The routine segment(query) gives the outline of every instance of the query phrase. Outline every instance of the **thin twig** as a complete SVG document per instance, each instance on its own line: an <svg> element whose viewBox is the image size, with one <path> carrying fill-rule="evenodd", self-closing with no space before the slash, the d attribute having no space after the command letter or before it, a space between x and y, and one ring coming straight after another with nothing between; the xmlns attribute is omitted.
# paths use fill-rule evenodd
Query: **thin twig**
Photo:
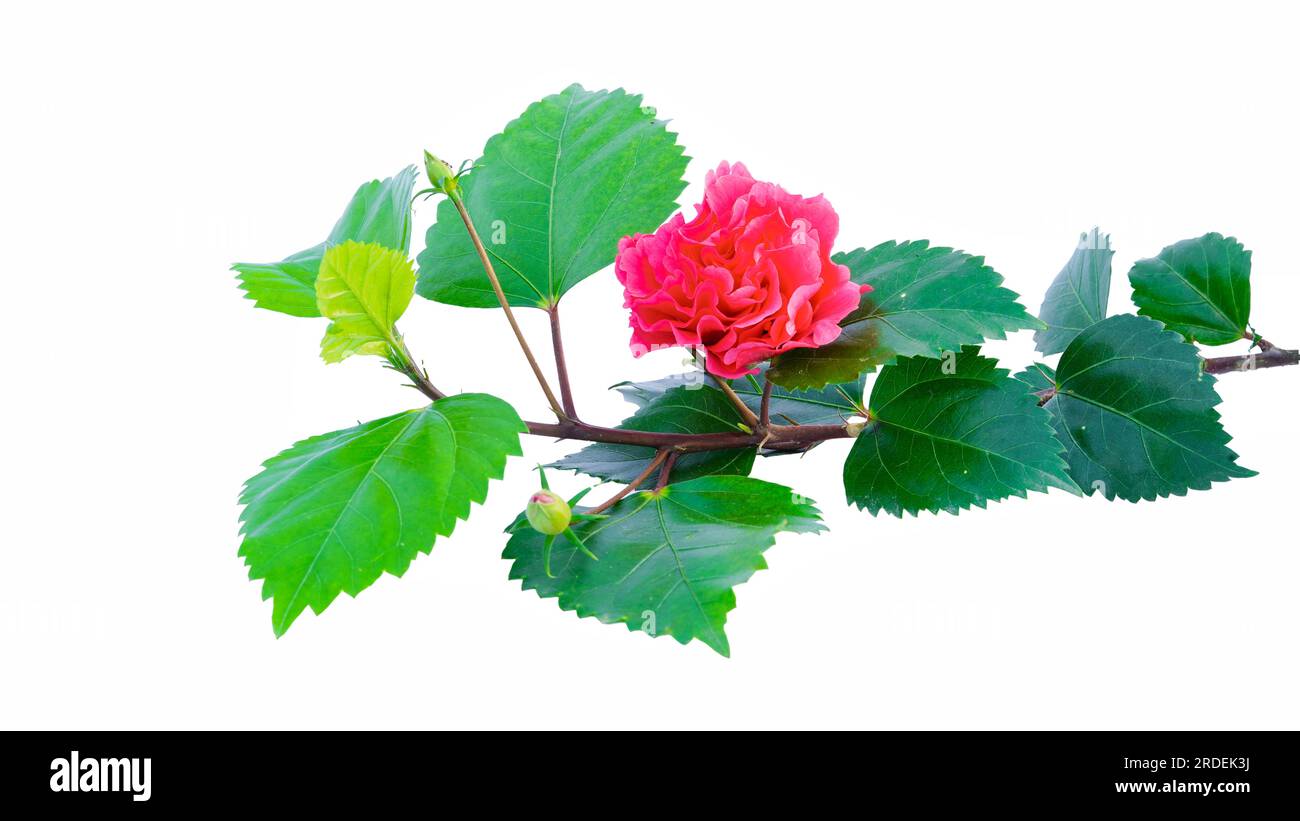
<svg viewBox="0 0 1300 821"><path fill-rule="evenodd" d="M463 203L458 192L449 196L467 229L500 305L539 384L550 406L561 420L568 418L548 383L521 330L517 322L484 246Z"/></svg>
<svg viewBox="0 0 1300 821"><path fill-rule="evenodd" d="M759 426L760 429L765 429L770 426L770 402L774 386L772 382L765 377L760 403Z"/></svg>
<svg viewBox="0 0 1300 821"><path fill-rule="evenodd" d="M643 471L616 494L595 508L583 512L589 515L594 515L602 513L624 498L642 484L669 455L670 451L666 450L660 450Z"/></svg>
<svg viewBox="0 0 1300 821"><path fill-rule="evenodd" d="M393 350L394 355L390 361L396 370L404 374L411 379L415 388L419 390L434 402L445 397L445 394L433 385L424 369L416 365L404 342L399 339Z"/></svg>
<svg viewBox="0 0 1300 821"><path fill-rule="evenodd" d="M754 430L759 424L759 419L737 394L727 381L711 374L715 383L733 405L747 426Z"/></svg>
<svg viewBox="0 0 1300 821"><path fill-rule="evenodd" d="M561 330L558 304L551 306L548 310L550 318L554 354L563 409L567 417L576 421L577 416L564 350Z"/></svg>
<svg viewBox="0 0 1300 821"><path fill-rule="evenodd" d="M655 489L657 491L661 490L668 484L671 473L680 452L674 450L668 453L667 459L664 462L659 475Z"/></svg>

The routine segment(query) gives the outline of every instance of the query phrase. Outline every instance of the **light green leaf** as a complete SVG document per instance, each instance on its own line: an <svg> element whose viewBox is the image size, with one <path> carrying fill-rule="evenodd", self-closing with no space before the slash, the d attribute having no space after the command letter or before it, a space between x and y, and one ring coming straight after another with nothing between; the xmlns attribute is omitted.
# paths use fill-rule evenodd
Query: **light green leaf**
<svg viewBox="0 0 1300 821"><path fill-rule="evenodd" d="M1158 320L1190 341L1210 345L1226 344L1247 337L1251 300L1250 284L1251 254L1234 238L1211 232L1196 239L1185 240L1164 248L1157 257L1137 261L1129 273L1139 314Z"/></svg>
<svg viewBox="0 0 1300 821"><path fill-rule="evenodd" d="M762 555L779 532L817 532L823 530L817 509L808 500L793 495L787 487L743 477L713 476L675 484L658 492L636 492L609 509L607 519L581 524L575 529L599 561L587 557L569 540L557 539L551 556L552 579L543 571L543 535L523 526L515 530L502 556L513 562L509 575L544 598L556 597L561 609L657 636L670 635L682 644L697 638L725 657L731 653L724 629L727 615L736 605L733 588L767 566Z"/></svg>
<svg viewBox="0 0 1300 821"><path fill-rule="evenodd" d="M1095 228L1090 232L1081 234L1079 243L1066 265L1055 278L1046 295L1039 317L1049 327L1034 334L1036 349L1046 355L1061 353L1077 334L1105 317L1109 299L1113 251L1110 247L1109 236L1100 234L1099 229Z"/></svg>
<svg viewBox="0 0 1300 821"><path fill-rule="evenodd" d="M321 343L321 356L328 363L339 362L355 353L391 357L402 348L395 324L407 308L414 293L415 275L405 253L387 249L377 244L348 241L325 252L315 284L320 315L332 320Z"/></svg>
<svg viewBox="0 0 1300 821"><path fill-rule="evenodd" d="M430 552L436 536L450 535L457 521L468 517L471 503L485 500L489 479L501 478L507 456L520 454L519 436L526 428L512 408L493 396L463 393L429 406L304 440L265 462L262 472L248 481L241 497L244 540L239 552L250 569L250 579L264 579L263 598L274 598L273 628L281 636L307 606L319 615L342 591L354 596L387 572L400 577L418 554Z"/></svg>
<svg viewBox="0 0 1300 821"><path fill-rule="evenodd" d="M973 347L945 360L918 357L904 358L882 369L874 384L869 405L871 423L857 438L843 469L848 501L875 514L882 510L896 516L925 510L956 513L971 506L1055 487L1078 493L1060 456L1061 446L1052 435L1051 419L1024 382L1012 378L991 359L980 356Z"/></svg>
<svg viewBox="0 0 1300 821"><path fill-rule="evenodd" d="M650 399L632 416L619 425L621 429L675 433L740 433L738 414L720 390L706 385L682 385L673 387ZM656 454L655 448L630 445L595 443L554 463L554 468L578 471L608 481L628 483L642 472ZM753 447L682 454L676 461L670 475L674 483L708 475L722 474L747 475L752 470L755 454Z"/></svg>
<svg viewBox="0 0 1300 821"><path fill-rule="evenodd" d="M863 374L900 356L936 356L990 339L1004 339L1007 332L1045 327L1017 302L1015 293L1000 286L1004 278L978 258L944 247L931 248L925 240L899 243L890 241L872 248L834 255L834 261L849 266L854 282L871 285L873 290L863 295L860 307L840 323L844 330L838 340L819 348L793 350L775 359L768 378L791 389L818 388L833 382L853 382Z"/></svg>
<svg viewBox="0 0 1300 821"><path fill-rule="evenodd" d="M409 251L411 230L411 198L417 171L412 165L391 178L361 185L325 241L276 263L236 263L231 267L238 272L242 288L258 307L302 317L320 316L317 305L315 283L322 257L327 249L346 241L373 242L405 254Z"/></svg>
<svg viewBox="0 0 1300 821"><path fill-rule="evenodd" d="M1208 489L1212 482L1255 474L1236 464L1237 455L1227 447L1230 437L1220 426L1214 377L1203 373L1197 349L1153 320L1125 314L1108 318L1079 334L1062 355L1056 373L1056 396L1045 406L1052 412L1058 437L1065 445L1072 478L1089 494L1099 491L1108 499L1150 500L1171 494L1184 495L1188 489Z"/></svg>
<svg viewBox="0 0 1300 821"><path fill-rule="evenodd" d="M486 144L483 155L463 182L463 200L485 245L509 302L514 306L549 307L578 282L613 262L619 238L631 233L654 231L675 209L688 157L652 109L641 106L641 97L620 91L587 91L577 84L535 103ZM427 249L419 255L419 294L436 301L468 307L496 307L498 303L459 215L450 201L442 201L426 239Z"/></svg>

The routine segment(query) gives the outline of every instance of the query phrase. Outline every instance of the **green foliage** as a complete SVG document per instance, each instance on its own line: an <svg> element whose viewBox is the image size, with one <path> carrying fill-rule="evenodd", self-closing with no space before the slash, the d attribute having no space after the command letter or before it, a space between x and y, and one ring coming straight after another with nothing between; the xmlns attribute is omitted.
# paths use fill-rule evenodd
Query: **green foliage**
<svg viewBox="0 0 1300 821"><path fill-rule="evenodd" d="M411 196L417 172L413 165L391 178L371 181L360 186L325 241L276 263L236 263L231 267L238 272L242 288L258 307L301 317L319 317L315 283L324 253L329 248L349 240L374 243L406 254L409 250L411 230Z"/></svg>
<svg viewBox="0 0 1300 821"><path fill-rule="evenodd" d="M648 400L637 412L618 426L623 429L672 433L740 433L738 414L720 390L706 385L683 385L670 388ZM595 443L554 463L555 468L578 471L604 480L628 483L644 470L656 453L655 448L620 444ZM672 481L678 482L709 475L749 475L755 458L754 448L743 448L681 454L671 472Z"/></svg>
<svg viewBox="0 0 1300 821"><path fill-rule="evenodd" d="M1015 293L1000 286L1004 278L978 258L945 247L931 247L925 240L899 243L891 241L874 247L835 255L834 260L851 268L853 282L871 285L873 290L863 295L859 308L840 323L844 330L838 340L819 348L795 350L777 357L768 373L774 382L793 389L819 388L833 382L852 382L865 372L904 356L934 356L991 339L1004 339L1008 331L1045 327L1017 302Z"/></svg>
<svg viewBox="0 0 1300 821"><path fill-rule="evenodd" d="M250 579L264 579L263 598L273 598L273 628L281 636L307 606L319 615L342 591L354 597L386 571L400 577L418 554L430 552L436 536L450 535L457 521L468 517L471 503L485 500L489 479L501 478L507 456L521 454L519 435L526 429L514 410L502 400L483 394L462 394L426 407L303 440L264 463L263 471L248 481L241 497L244 540L239 552L250 568Z"/></svg>
<svg viewBox="0 0 1300 821"><path fill-rule="evenodd" d="M1024 382L1013 379L992 360L969 348L944 360L919 357L904 358L882 369L872 389L869 407L871 423L857 438L845 464L844 478L848 501L875 514L882 510L897 516L922 510L956 512L974 505L1056 487L1077 493L1060 456L1061 446L1053 437L1050 418Z"/></svg>
<svg viewBox="0 0 1300 821"><path fill-rule="evenodd" d="M543 549L546 537L529 528L515 528L502 556L513 562L509 575L544 598L557 598L560 608L656 636L669 635L684 644L696 638L726 657L731 653L724 630L727 613L736 606L733 588L767 566L763 554L779 532L821 532L818 509L783 486L739 476L711 476L675 484L658 492L636 492L610 508L606 519L585 523L575 528L598 562L584 555L576 544L556 539L551 558L552 578L543 569Z"/></svg>
<svg viewBox="0 0 1300 821"><path fill-rule="evenodd" d="M1037 350L1046 355L1061 353L1075 336L1106 316L1110 291L1112 257L1114 253L1110 248L1109 235L1103 235L1095 227L1091 232L1081 234L1079 244L1048 290L1039 317L1048 327L1036 332L1034 337Z"/></svg>
<svg viewBox="0 0 1300 821"><path fill-rule="evenodd" d="M242 492L242 557L269 600L277 637L307 608L320 613L343 592L355 596L386 572L398 576L479 504L528 429L593 442L552 465L626 485L660 456L657 476L604 511L577 506L591 486L566 500L551 492L546 478L509 530L510 577L571 612L730 653L724 625L736 602L733 588L761 569L777 533L822 531L818 509L785 487L749 478L757 453L798 453L823 441L847 439L843 478L848 502L875 515L951 511L1050 489L1146 501L1254 473L1240 466L1219 421L1216 387L1193 343L1219 345L1250 336L1250 251L1217 233L1175 243L1129 272L1140 315L1107 316L1112 259L1108 236L1095 229L1082 240L1044 296L1041 321L1031 316L983 258L916 240L835 254L858 284L871 286L833 344L789 352L726 384L756 416L770 380L770 426L753 429L704 371L615 387L638 408L619 429L675 437L633 436L646 446L594 443L615 436L556 409L561 425L525 423L505 401L479 393L440 398L431 405L300 441L266 462ZM236 263L242 289L260 308L330 320L320 350L327 363L361 354L384 357L429 397L442 396L416 366L396 325L415 293L451 305L494 308L499 304L456 205L469 212L511 306L551 308L577 283L613 262L622 236L655 230L675 209L688 159L665 123L635 95L573 86L533 104L487 143L478 162L455 169L425 151L430 186L416 195L443 196L416 273L409 258L415 167L361 186L325 241L273 264ZM1035 363L1013 377L976 346L1030 328L1038 351L1058 364ZM745 281L731 296L700 287L696 308L729 316L736 299L776 297L771 281ZM682 436L741 433L742 448L699 450L714 443ZM1269 365L1294 364L1295 354L1257 340ZM790 281L775 271L791 309ZM866 400L867 375L879 370Z"/></svg>
<svg viewBox="0 0 1300 821"><path fill-rule="evenodd" d="M1138 261L1129 273L1139 314L1158 320L1190 341L1210 345L1226 344L1247 336L1251 297L1250 284L1251 254L1234 238L1211 232L1199 238L1181 241L1163 249L1157 257Z"/></svg>
<svg viewBox="0 0 1300 821"><path fill-rule="evenodd" d="M1089 494L1099 491L1108 499L1120 498L1130 501L1185 494L1188 489L1208 489L1212 482L1255 474L1236 464L1236 454L1226 446L1231 438L1221 427L1215 407L1220 401L1213 376L1203 373L1197 350L1154 320L1120 314L1101 321L1078 335L1062 355L1055 374L1056 395L1048 404L1074 480Z"/></svg>
<svg viewBox="0 0 1300 821"><path fill-rule="evenodd" d="M332 320L321 343L321 356L327 363L339 362L355 353L391 357L402 347L395 324L407 308L414 293L415 275L405 253L387 249L375 243L364 244L348 241L325 252L315 284L320 315Z"/></svg>
<svg viewBox="0 0 1300 821"><path fill-rule="evenodd" d="M652 232L676 207L675 199L686 186L682 179L688 158L654 111L641 105L641 97L621 91L588 91L576 84L533 105L487 143L472 172L461 181L464 202L490 256L511 305L547 308L583 279L613 262L619 239L634 232ZM461 220L450 200L441 202L424 251L419 256L419 294L436 301L470 307L494 307L498 304Z"/></svg>

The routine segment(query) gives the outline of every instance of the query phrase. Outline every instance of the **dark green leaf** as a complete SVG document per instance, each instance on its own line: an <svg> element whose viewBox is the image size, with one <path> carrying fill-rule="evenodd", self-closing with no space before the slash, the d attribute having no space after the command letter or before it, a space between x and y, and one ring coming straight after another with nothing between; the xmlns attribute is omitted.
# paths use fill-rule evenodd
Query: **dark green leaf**
<svg viewBox="0 0 1300 821"><path fill-rule="evenodd" d="M882 369L874 384L869 405L871 424L858 436L845 464L844 478L848 501L875 514L882 510L897 516L922 510L957 512L973 504L982 507L986 502L1056 487L1078 493L1060 456L1061 446L1053 436L1050 417L1024 382L1011 378L991 360L969 347L959 354L937 359L919 357L903 358Z"/></svg>
<svg viewBox="0 0 1300 821"><path fill-rule="evenodd" d="M483 502L490 478L501 478L507 456L520 454L519 436L526 428L512 408L493 396L463 393L429 406L304 440L266 462L263 471L248 481L241 497L244 540L239 552L250 568L250 579L264 579L263 598L274 598L273 627L280 636L307 606L319 615L342 591L354 597L386 571L400 577L418 554L429 552L436 536L450 535L457 521L468 517L471 502Z"/></svg>
<svg viewBox="0 0 1300 821"><path fill-rule="evenodd" d="M588 91L576 84L533 105L486 144L483 155L463 182L464 202L490 255L511 305L547 308L576 283L613 262L619 238L630 233L654 231L676 208L676 198L685 187L682 177L688 160L665 123L641 103L641 97L621 91ZM426 250L419 255L419 294L440 302L470 307L494 307L498 304L454 204L446 200L438 207L437 220L428 233Z"/></svg>
<svg viewBox="0 0 1300 821"><path fill-rule="evenodd" d="M702 385L687 385L669 389L653 398L619 426L624 429L676 433L707 433L740 432L738 414L723 394L714 387ZM575 470L604 480L628 483L643 471L657 452L654 448L629 445L595 443L552 464L559 469ZM680 482L703 476L721 474L747 475L753 467L755 449L746 448L681 454L671 472L671 481Z"/></svg>
<svg viewBox="0 0 1300 821"><path fill-rule="evenodd" d="M1109 236L1101 234L1095 227L1091 232L1081 234L1078 246L1047 292L1039 317L1048 327L1035 333L1036 349L1046 355L1061 353L1077 334L1105 317L1109 299L1113 251L1110 247Z"/></svg>
<svg viewBox="0 0 1300 821"><path fill-rule="evenodd" d="M1119 314L1082 331L1063 353L1056 372L1057 395L1046 406L1053 414L1058 438L1064 443L1072 477L1089 494L1099 490L1107 499L1122 498L1130 501L1185 494L1188 489L1208 489L1212 482L1255 474L1236 464L1237 455L1226 446L1230 439L1219 423L1214 377L1203 373L1197 350L1154 320Z"/></svg>
<svg viewBox="0 0 1300 821"><path fill-rule="evenodd" d="M1129 273L1139 314L1158 320L1190 341L1211 345L1226 344L1243 338L1247 333L1250 311L1250 282L1251 254L1234 238L1210 233L1196 239L1185 240L1164 248L1157 257L1138 261Z"/></svg>
<svg viewBox="0 0 1300 821"><path fill-rule="evenodd" d="M682 644L697 638L726 657L731 652L724 630L727 613L735 607L733 587L748 580L755 571L767 568L762 553L773 544L777 532L816 532L823 530L816 507L785 487L745 477L715 476L675 484L658 492L635 492L607 511L609 518L577 526L578 533L599 561L584 556L570 540L556 540L551 559L552 579L543 571L543 536L527 527L517 528L502 556L513 562L509 575L544 598L557 597L560 608L655 636L670 635Z"/></svg>
<svg viewBox="0 0 1300 821"><path fill-rule="evenodd" d="M781 386L775 386L770 403L770 415L774 423L807 425L840 423L849 417L862 414L865 377L855 382L831 385L819 389L806 391L792 391ZM642 383L623 382L612 386L640 408L673 387L703 384L708 378L702 371L677 375ZM760 412L763 374L731 380L730 384L744 402L756 415Z"/></svg>
<svg viewBox="0 0 1300 821"><path fill-rule="evenodd" d="M1055 372L1053 368L1041 363L1034 363L1022 371L1016 374L1015 378L1027 384L1033 392L1055 389Z"/></svg>
<svg viewBox="0 0 1300 821"><path fill-rule="evenodd" d="M852 382L864 373L901 356L935 356L989 339L1004 339L1007 332L1044 327L1016 301L1016 294L1000 286L1004 278L978 258L944 247L931 248L925 240L899 243L891 241L874 247L835 255L834 260L851 268L853 282L871 285L873 290L863 295L860 307L841 322L844 331L836 341L819 348L794 350L775 359L769 374L775 382L794 389L818 388L832 382Z"/></svg>
<svg viewBox="0 0 1300 821"><path fill-rule="evenodd" d="M320 317L316 298L315 281L325 249L350 240L365 243L372 242L405 254L409 252L411 228L411 197L417 172L413 165L390 178L361 185L325 241L276 263L236 263L231 267L237 271L246 297L255 300L256 306L300 317Z"/></svg>

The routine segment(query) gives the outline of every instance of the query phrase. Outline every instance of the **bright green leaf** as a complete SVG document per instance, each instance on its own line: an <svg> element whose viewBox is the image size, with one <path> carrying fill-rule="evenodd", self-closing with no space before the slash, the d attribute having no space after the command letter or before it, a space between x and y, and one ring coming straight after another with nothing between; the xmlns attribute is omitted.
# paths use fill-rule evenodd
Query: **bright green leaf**
<svg viewBox="0 0 1300 821"><path fill-rule="evenodd" d="M882 369L874 384L869 405L871 424L857 437L843 470L848 501L875 514L882 510L897 516L922 510L956 512L971 506L1055 487L1078 493L1061 458L1061 445L1054 439L1050 417L1024 382L1012 378L991 359L980 356L975 349L969 348L940 360L920 357L904 358Z"/></svg>
<svg viewBox="0 0 1300 821"><path fill-rule="evenodd" d="M250 568L250 579L264 579L263 598L274 598L273 628L280 636L307 606L319 615L342 591L354 597L386 571L400 577L418 554L430 552L436 536L450 535L457 521L468 517L471 503L485 500L489 479L501 478L507 456L521 454L519 436L526 428L512 408L493 396L463 393L429 406L304 440L265 462L262 472L248 481L241 497L244 540L239 552Z"/></svg>
<svg viewBox="0 0 1300 821"><path fill-rule="evenodd" d="M748 580L755 571L767 568L762 553L773 544L777 532L817 532L823 530L817 508L785 487L745 477L713 476L676 484L657 492L636 492L609 509L607 519L581 524L575 529L599 561L586 557L570 540L556 539L551 558L552 579L545 574L542 560L544 536L526 527L515 529L502 557L513 561L509 576L545 598L557 597L560 608L655 636L670 635L682 644L697 638L726 657L731 652L724 630L727 615L736 605L733 587Z"/></svg>
<svg viewBox="0 0 1300 821"><path fill-rule="evenodd" d="M325 251L315 284L320 315L332 320L321 343L322 358L328 363L338 362L354 354L389 356L400 350L401 344L395 325L410 303L414 292L415 276L406 254L372 243L363 244L349 241Z"/></svg>
<svg viewBox="0 0 1300 821"><path fill-rule="evenodd" d="M1128 315L1109 317L1078 335L1062 355L1056 373L1056 396L1045 406L1052 412L1058 438L1064 443L1072 477L1089 495L1099 490L1107 499L1122 498L1130 501L1185 494L1188 489L1209 489L1211 482L1255 475L1236 463L1237 455L1227 447L1230 437L1220 426L1214 377L1203 373L1197 350L1154 320Z"/></svg>
<svg viewBox="0 0 1300 821"><path fill-rule="evenodd" d="M325 250L344 241L373 242L405 254L409 251L411 228L411 196L417 172L412 165L390 179L370 181L359 188L325 241L276 263L236 263L231 267L239 273L240 283L248 298L255 300L256 306L300 317L319 317L314 285Z"/></svg>
<svg viewBox="0 0 1300 821"><path fill-rule="evenodd" d="M738 414L720 390L706 385L683 385L671 388L651 399L618 427L623 429L672 433L740 433ZM554 463L553 467L581 472L604 480L628 483L643 471L657 452L654 448L631 445L595 443ZM755 457L753 447L682 454L676 461L670 475L675 483L699 477L718 474L747 475L751 471Z"/></svg>
<svg viewBox="0 0 1300 821"><path fill-rule="evenodd" d="M1211 232L1196 239L1185 240L1164 248L1157 257L1138 261L1129 273L1139 314L1158 320L1190 341L1211 345L1226 344L1246 337L1250 311L1250 284L1251 254L1234 238Z"/></svg>
<svg viewBox="0 0 1300 821"><path fill-rule="evenodd" d="M1077 334L1105 317L1109 299L1113 251L1110 247L1109 236L1101 234L1095 227L1091 232L1081 234L1079 243L1069 260L1048 289L1039 317L1048 327L1035 333L1035 343L1037 350L1046 355L1061 353Z"/></svg>
<svg viewBox="0 0 1300 821"><path fill-rule="evenodd" d="M871 285L873 290L863 295L860 307L841 322L844 331L836 341L819 348L794 350L775 359L768 375L777 383L793 389L818 388L833 382L852 382L865 372L902 356L935 356L989 339L1004 339L1007 332L1023 329L1040 329L1044 326L1016 302L1016 294L1002 287L1003 278L980 258L942 247L932 248L925 240L899 243L891 241L874 247L835 255L834 260L851 268L853 282Z"/></svg>
<svg viewBox="0 0 1300 821"><path fill-rule="evenodd" d="M555 303L569 288L613 262L619 238L631 233L654 231L675 209L688 157L653 110L642 106L641 97L621 91L587 91L577 84L534 104L485 145L483 156L462 182L464 202L485 245L511 305L545 307ZM419 294L436 301L469 307L495 307L498 303L460 218L450 200L441 203L419 258Z"/></svg>

